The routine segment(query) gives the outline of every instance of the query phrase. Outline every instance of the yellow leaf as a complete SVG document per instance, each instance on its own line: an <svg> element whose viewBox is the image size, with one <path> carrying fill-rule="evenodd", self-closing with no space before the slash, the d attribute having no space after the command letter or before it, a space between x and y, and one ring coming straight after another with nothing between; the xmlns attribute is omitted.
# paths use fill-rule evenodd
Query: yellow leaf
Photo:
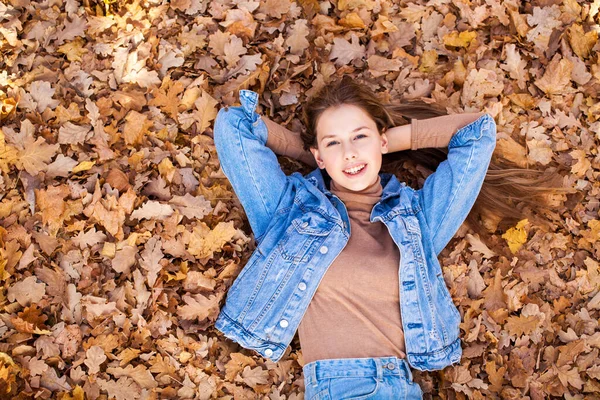
<svg viewBox="0 0 600 400"><path fill-rule="evenodd" d="M0 120L1 120L7 117L11 114L16 110L17 103L15 99L11 98L3 98L0 104Z"/></svg>
<svg viewBox="0 0 600 400"><path fill-rule="evenodd" d="M477 33L470 31L464 31L459 33L455 31L448 34L444 35L443 40L445 46L460 47L464 47L464 48L468 47L473 40L477 37Z"/></svg>
<svg viewBox="0 0 600 400"><path fill-rule="evenodd" d="M428 50L424 52L421 58L421 64L418 69L422 72L429 72L433 70L436 65L438 58L438 56L437 51L432 49L433 50Z"/></svg>
<svg viewBox="0 0 600 400"><path fill-rule="evenodd" d="M177 169L173 165L169 158L165 158L159 163L158 168L160 174L167 182L171 182L175 173Z"/></svg>
<svg viewBox="0 0 600 400"><path fill-rule="evenodd" d="M5 137L1 128L0 130L0 168L3 172L8 173L10 169L9 170L9 166L14 164L18 158L18 153L17 149L5 143Z"/></svg>
<svg viewBox="0 0 600 400"><path fill-rule="evenodd" d="M598 38L598 32L592 28L589 32L585 33L582 26L578 24L573 24L568 30L568 37L570 45L573 50L578 56L582 58L586 58L590 56L591 51L597 42Z"/></svg>
<svg viewBox="0 0 600 400"><path fill-rule="evenodd" d="M84 161L75 166L74 169L72 171L73 174L75 174L79 172L86 171L93 167L95 165L95 161Z"/></svg>
<svg viewBox="0 0 600 400"><path fill-rule="evenodd" d="M519 221L515 227L511 228L504 234L502 236L507 242L510 249L513 254L517 252L527 240L527 233L524 228L528 223L528 219L524 219Z"/></svg>
<svg viewBox="0 0 600 400"><path fill-rule="evenodd" d="M366 26L364 22L356 12L353 12L348 14L343 18L338 21L339 25L352 29L362 29L366 28Z"/></svg>
<svg viewBox="0 0 600 400"><path fill-rule="evenodd" d="M116 253L116 243L104 242L104 244L103 248L101 252L101 255L109 258L114 258Z"/></svg>
<svg viewBox="0 0 600 400"><path fill-rule="evenodd" d="M77 61L81 61L81 56L89 51L83 47L84 43L82 38L78 37L76 39L59 47L57 50L58 53L66 54L68 60L72 62Z"/></svg>
<svg viewBox="0 0 600 400"><path fill-rule="evenodd" d="M189 262L185 261L181 263L179 271L175 273L169 272L167 272L167 282L174 280L177 281L186 279L188 272L188 263Z"/></svg>

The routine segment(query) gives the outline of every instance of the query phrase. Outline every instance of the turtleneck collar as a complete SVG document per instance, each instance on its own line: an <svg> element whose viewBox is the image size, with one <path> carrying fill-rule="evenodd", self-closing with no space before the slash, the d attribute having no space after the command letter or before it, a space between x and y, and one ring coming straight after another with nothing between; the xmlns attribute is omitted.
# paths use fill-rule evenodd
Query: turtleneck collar
<svg viewBox="0 0 600 400"><path fill-rule="evenodd" d="M348 211L357 210L370 212L375 204L380 201L383 189L380 176L378 176L376 181L371 185L360 191L353 191L338 185L335 181L331 180L330 185L330 191L341 199L344 203Z"/></svg>

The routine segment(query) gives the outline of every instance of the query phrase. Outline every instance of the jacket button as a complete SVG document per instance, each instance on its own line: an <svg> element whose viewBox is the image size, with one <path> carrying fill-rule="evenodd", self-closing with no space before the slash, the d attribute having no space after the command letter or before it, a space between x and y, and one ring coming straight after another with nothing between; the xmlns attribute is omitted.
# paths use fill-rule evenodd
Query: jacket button
<svg viewBox="0 0 600 400"><path fill-rule="evenodd" d="M273 351L271 349L267 349L266 351L265 349L265 354L267 357L271 357L273 355Z"/></svg>
<svg viewBox="0 0 600 400"><path fill-rule="evenodd" d="M319 250L321 254L326 254L328 251L328 247L326 246L322 246Z"/></svg>
<svg viewBox="0 0 600 400"><path fill-rule="evenodd" d="M299 283L298 286L299 290L304 291L306 288L307 287L305 283L303 282Z"/></svg>
<svg viewBox="0 0 600 400"><path fill-rule="evenodd" d="M303 222L301 225L302 228L306 228L309 224L308 222Z"/></svg>
<svg viewBox="0 0 600 400"><path fill-rule="evenodd" d="M283 328L289 327L287 326L289 325L288 321L284 319L279 322L279 325Z"/></svg>

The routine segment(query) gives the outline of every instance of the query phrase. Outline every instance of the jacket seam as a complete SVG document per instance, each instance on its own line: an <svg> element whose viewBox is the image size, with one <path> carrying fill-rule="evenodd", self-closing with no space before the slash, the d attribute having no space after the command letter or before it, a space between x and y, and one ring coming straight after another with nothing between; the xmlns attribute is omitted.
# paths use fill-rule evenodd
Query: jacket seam
<svg viewBox="0 0 600 400"><path fill-rule="evenodd" d="M434 242L437 238L437 232L442 225L445 221L448 215L450 208L451 210L458 194L464 183L467 178L468 173L467 172L471 166L474 152L474 148L471 146L468 160L465 167L464 172L459 183L453 191L451 200L450 200L445 208L444 216L443 214L434 230L431 232L433 233L432 242Z"/></svg>
<svg viewBox="0 0 600 400"><path fill-rule="evenodd" d="M260 199L264 214L267 215L268 213L268 209L266 205L265 199L263 197L262 192L259 187L255 179L255 174L249 174L253 186L255 191L257 192ZM240 146L241 150L242 157L245 164L246 169L250 171L251 170L247 155L244 146ZM242 121L241 117L237 122L235 131L237 132L238 140L241 144L242 140L241 135L240 125ZM262 232L261 237L266 233L267 232Z"/></svg>

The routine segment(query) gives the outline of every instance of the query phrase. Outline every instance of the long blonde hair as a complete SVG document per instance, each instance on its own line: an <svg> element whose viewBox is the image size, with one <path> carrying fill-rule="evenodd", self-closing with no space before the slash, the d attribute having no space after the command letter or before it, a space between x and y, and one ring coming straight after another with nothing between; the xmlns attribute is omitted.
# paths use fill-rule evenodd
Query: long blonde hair
<svg viewBox="0 0 600 400"><path fill-rule="evenodd" d="M515 165L499 162L493 155L481 190L475 203L466 220L473 231L483 237L498 228L505 229L526 217L540 226L549 227L549 221L532 212L531 208L540 212L543 207L548 207L556 196L574 192L574 189L562 187L561 174L567 172L559 168L550 168L545 171L521 168ZM301 135L304 149L317 148L316 124L323 112L329 108L345 104L350 104L361 108L373 118L380 132L384 132L393 127L410 123L411 119L424 119L447 114L443 109L421 102L414 102L403 104L387 104L381 101L370 88L346 76L344 78L325 87L303 106L303 116L306 129ZM383 160L382 171L393 173L417 190L423 181L407 175L411 168L427 175L435 170L439 164L447 158L448 149L429 148L425 149L403 151L384 155Z"/></svg>

